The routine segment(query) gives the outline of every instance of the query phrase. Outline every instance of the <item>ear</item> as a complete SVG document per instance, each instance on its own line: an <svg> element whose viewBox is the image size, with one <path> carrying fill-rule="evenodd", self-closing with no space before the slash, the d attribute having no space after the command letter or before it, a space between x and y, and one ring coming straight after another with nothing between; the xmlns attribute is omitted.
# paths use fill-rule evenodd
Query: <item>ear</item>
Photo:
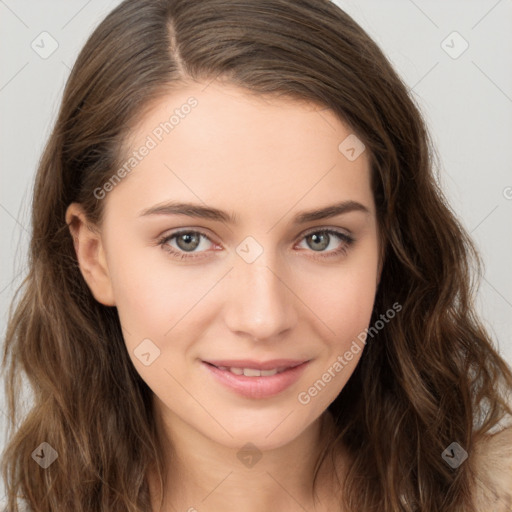
<svg viewBox="0 0 512 512"><path fill-rule="evenodd" d="M94 297L97 301L107 306L115 306L115 303L113 291L100 232L88 222L84 211L79 203L71 203L66 210L65 220L69 228L74 241L74 245L80 270Z"/></svg>

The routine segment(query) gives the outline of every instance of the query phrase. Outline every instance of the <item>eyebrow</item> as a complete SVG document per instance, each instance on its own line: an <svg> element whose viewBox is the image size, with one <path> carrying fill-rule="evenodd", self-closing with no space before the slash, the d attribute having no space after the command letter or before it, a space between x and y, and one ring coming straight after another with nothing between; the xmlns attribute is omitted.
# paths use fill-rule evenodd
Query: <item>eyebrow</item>
<svg viewBox="0 0 512 512"><path fill-rule="evenodd" d="M166 203L156 205L141 211L138 217L144 217L154 215L183 215L233 224L237 223L237 216L216 208L192 203L186 203L170 201ZM369 214L370 210L365 206L355 201L342 201L342 202L316 209L302 212L296 215L293 219L293 224L303 224L317 220L326 219L347 213L357 211Z"/></svg>
<svg viewBox="0 0 512 512"><path fill-rule="evenodd" d="M193 203L177 202L171 201L148 208L139 213L139 217L158 215L183 215L191 217L207 219L232 224L237 224L237 216L213 207L208 207ZM362 204L353 200L348 200L317 209L301 212L294 217L292 223L296 225L329 218L339 215L355 211L359 211L370 215L370 210Z"/></svg>

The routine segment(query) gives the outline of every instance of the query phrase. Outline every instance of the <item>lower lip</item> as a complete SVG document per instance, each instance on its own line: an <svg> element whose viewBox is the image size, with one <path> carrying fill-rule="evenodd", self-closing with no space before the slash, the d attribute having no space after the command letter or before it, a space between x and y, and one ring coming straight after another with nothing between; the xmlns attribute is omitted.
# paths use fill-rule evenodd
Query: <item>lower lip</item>
<svg viewBox="0 0 512 512"><path fill-rule="evenodd" d="M202 364L211 374L223 384L238 394L248 398L265 398L275 396L295 383L300 377L309 363L309 360L297 366L271 376L248 377L243 375L237 375L232 373L228 370L222 370L214 366L204 362Z"/></svg>

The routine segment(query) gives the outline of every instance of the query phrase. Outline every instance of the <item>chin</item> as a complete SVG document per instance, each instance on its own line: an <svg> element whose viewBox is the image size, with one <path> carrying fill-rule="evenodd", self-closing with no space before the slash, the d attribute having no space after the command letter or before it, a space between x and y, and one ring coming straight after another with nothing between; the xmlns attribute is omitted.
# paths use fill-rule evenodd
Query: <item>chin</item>
<svg viewBox="0 0 512 512"><path fill-rule="evenodd" d="M253 411L254 415L243 412L241 419L233 417L224 425L229 434L223 430L216 435L214 441L227 447L239 449L248 443L252 443L261 451L277 449L290 443L306 431L314 420L308 421L304 418L298 418L298 410L294 410L290 407L284 407L276 414L266 414L262 411ZM211 438L212 431L204 434Z"/></svg>

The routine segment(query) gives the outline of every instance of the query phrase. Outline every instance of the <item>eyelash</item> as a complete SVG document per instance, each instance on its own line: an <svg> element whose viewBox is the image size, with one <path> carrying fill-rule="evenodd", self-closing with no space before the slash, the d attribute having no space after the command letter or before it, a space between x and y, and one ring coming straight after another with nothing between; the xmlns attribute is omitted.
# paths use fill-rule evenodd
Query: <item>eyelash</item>
<svg viewBox="0 0 512 512"><path fill-rule="evenodd" d="M337 230L325 228L327 229L318 229L308 232L303 235L302 240L311 235L321 233L326 233L338 237L344 244L339 248L331 251L326 254L321 252L316 254L312 259L321 259L323 260L337 256L346 255L349 249L355 241L353 237ZM192 253L188 253L176 250L170 247L167 242L183 234L198 234L211 241L207 235L200 231L187 229L175 232L169 235L166 235L158 240L158 245L160 246L173 257L180 259L180 260L202 258L202 256Z"/></svg>

